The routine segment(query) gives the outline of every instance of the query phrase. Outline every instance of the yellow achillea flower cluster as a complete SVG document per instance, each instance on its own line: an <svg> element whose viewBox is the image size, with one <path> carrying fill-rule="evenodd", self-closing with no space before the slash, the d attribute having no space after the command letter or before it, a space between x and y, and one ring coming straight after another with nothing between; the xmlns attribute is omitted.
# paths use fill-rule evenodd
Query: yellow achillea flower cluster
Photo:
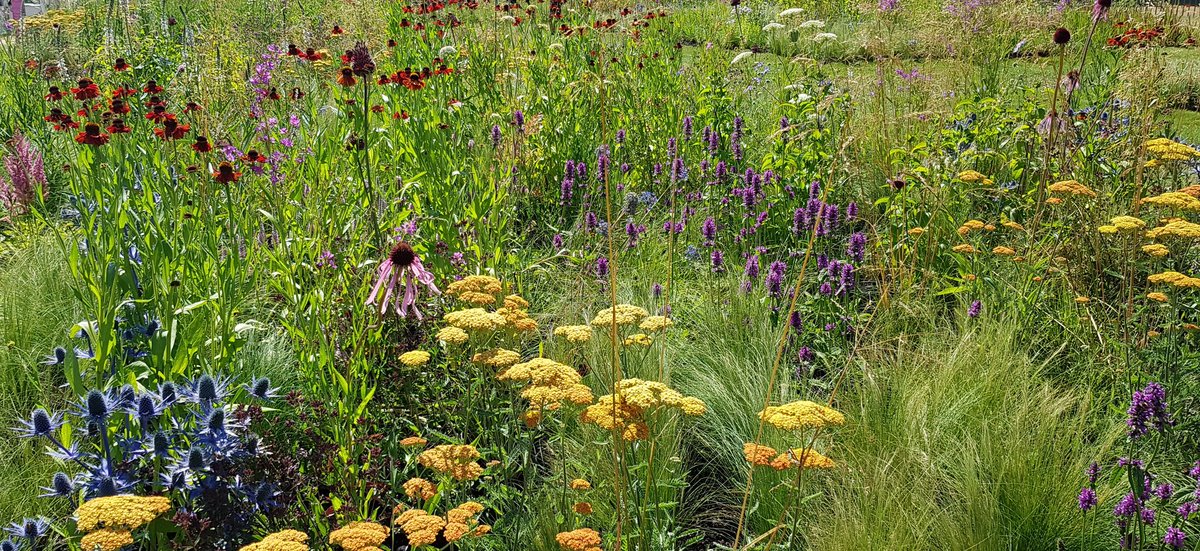
<svg viewBox="0 0 1200 551"><path fill-rule="evenodd" d="M605 395L598 399L597 403L586 408L581 417L582 422L595 424L607 430L621 432L624 440L631 441L645 439L648 435L648 427L643 419L647 412L658 407L670 407L678 409L684 414L690 416L703 415L707 408L704 402L694 397L685 396L660 382L632 378L617 381L617 394Z"/></svg>
<svg viewBox="0 0 1200 551"><path fill-rule="evenodd" d="M122 530L128 532L141 527L153 520L170 509L170 502L167 497L157 496L118 495L93 499L82 504L76 509L77 527L81 532L90 532L98 530Z"/></svg>
<svg viewBox="0 0 1200 551"><path fill-rule="evenodd" d="M585 479L580 478L574 479L570 482L570 488L579 491L583 491L590 490L592 487L591 483Z"/></svg>
<svg viewBox="0 0 1200 551"><path fill-rule="evenodd" d="M445 527L443 531L443 535L447 541L453 543L474 532L475 536L480 536L490 531L490 526L485 525L477 526L478 522L476 516L484 510L483 505L472 501L468 501L447 512Z"/></svg>
<svg viewBox="0 0 1200 551"><path fill-rule="evenodd" d="M510 366L520 362L520 354L514 351L502 348L496 348L474 354L472 358L473 362L482 364L493 367L502 368Z"/></svg>
<svg viewBox="0 0 1200 551"><path fill-rule="evenodd" d="M127 530L117 529L100 529L88 533L83 536L80 543L83 551L117 551L125 547L134 543L131 532Z"/></svg>
<svg viewBox="0 0 1200 551"><path fill-rule="evenodd" d="M1179 192L1187 194L1191 196L1200 198L1200 185L1190 185L1185 187L1178 190Z"/></svg>
<svg viewBox="0 0 1200 551"><path fill-rule="evenodd" d="M958 228L957 232L959 235L964 237L968 235L973 231L978 231L982 230L987 226L981 221L972 219L967 221Z"/></svg>
<svg viewBox="0 0 1200 551"><path fill-rule="evenodd" d="M529 302L519 295L515 294L509 294L504 299L504 308L512 310L527 310L531 306Z"/></svg>
<svg viewBox="0 0 1200 551"><path fill-rule="evenodd" d="M421 465L440 473L448 475L457 480L474 480L484 473L482 467L476 462L481 455L473 445L439 445L421 453L418 457L418 461Z"/></svg>
<svg viewBox="0 0 1200 551"><path fill-rule="evenodd" d="M1155 243L1153 244L1145 245L1141 247L1142 252L1156 258L1160 258L1169 255L1169 249L1164 245Z"/></svg>
<svg viewBox="0 0 1200 551"><path fill-rule="evenodd" d="M405 482L402 486L406 495L412 499L430 500L437 494L437 489L433 483L423 478L418 477L414 477Z"/></svg>
<svg viewBox="0 0 1200 551"><path fill-rule="evenodd" d="M1079 195L1096 198L1096 193L1085 185L1075 180L1066 180L1053 183L1048 188L1050 192L1074 195Z"/></svg>
<svg viewBox="0 0 1200 551"><path fill-rule="evenodd" d="M267 535L259 542L250 544L241 548L240 551L308 551L308 535L302 532L295 530L284 530ZM83 551L87 551L86 547Z"/></svg>
<svg viewBox="0 0 1200 551"><path fill-rule="evenodd" d="M923 235L926 231L926 229L922 227L915 227L908 230L907 234L915 237Z"/></svg>
<svg viewBox="0 0 1200 551"><path fill-rule="evenodd" d="M28 29L36 29L42 31L54 30L55 26L64 33L73 34L80 32L88 18L87 11L81 10L50 10L40 15L22 18L20 22Z"/></svg>
<svg viewBox="0 0 1200 551"><path fill-rule="evenodd" d="M507 320L501 313L489 312L481 308L471 308L448 313L444 316L444 320L451 325L465 331L477 331L481 332L494 331L506 326Z"/></svg>
<svg viewBox="0 0 1200 551"><path fill-rule="evenodd" d="M591 515L593 512L593 508L591 502L576 502L574 505L574 510L577 514L584 515Z"/></svg>
<svg viewBox="0 0 1200 551"><path fill-rule="evenodd" d="M329 544L339 546L346 551L379 551L379 547L386 539L390 531L386 526L373 522L362 521L351 523L330 533L329 538Z"/></svg>
<svg viewBox="0 0 1200 551"><path fill-rule="evenodd" d="M431 357L431 356L427 351L415 350L404 353L400 356L400 360L404 365L412 367L422 366L428 363Z"/></svg>
<svg viewBox="0 0 1200 551"><path fill-rule="evenodd" d="M1112 218L1109 225L1103 225L1097 228L1100 233L1105 234L1115 234L1119 232L1128 232L1139 231L1145 227L1146 222L1136 217L1122 215Z"/></svg>
<svg viewBox="0 0 1200 551"><path fill-rule="evenodd" d="M469 339L469 335L461 328L453 326L449 326L441 329L437 334L438 339L448 344L456 345L465 343Z"/></svg>
<svg viewBox="0 0 1200 551"><path fill-rule="evenodd" d="M527 362L516 364L497 375L497 380L527 383L520 395L530 403L524 415L525 422L531 427L537 425L541 418L543 411L553 411L559 409L563 401L579 405L591 404L593 397L591 390L587 385L582 384L582 378L574 368L547 358L535 358Z"/></svg>
<svg viewBox="0 0 1200 551"><path fill-rule="evenodd" d="M781 453L771 447L753 443L744 443L743 452L746 459L751 465L769 467L776 470L785 470L790 468L801 467L807 469L831 469L837 465L829 458L810 448L785 450Z"/></svg>
<svg viewBox="0 0 1200 551"><path fill-rule="evenodd" d="M590 326L586 325L570 325L566 326L559 326L553 331L554 336L565 338L569 343L582 343L590 341L592 334L592 330Z"/></svg>
<svg viewBox="0 0 1200 551"><path fill-rule="evenodd" d="M1024 231L1026 227L1016 222L1011 221L1007 221L1002 224L1006 228L1018 231Z"/></svg>
<svg viewBox="0 0 1200 551"><path fill-rule="evenodd" d="M1147 151L1157 156L1160 161L1186 161L1195 158L1200 158L1200 152L1189 146L1174 141L1167 138L1157 138L1146 141L1145 145Z"/></svg>
<svg viewBox="0 0 1200 551"><path fill-rule="evenodd" d="M993 254L1004 256L1014 256L1016 253L1016 251L1009 247L1003 246L997 246L992 249Z"/></svg>
<svg viewBox="0 0 1200 551"><path fill-rule="evenodd" d="M1177 191L1173 191L1142 199L1142 203L1176 210L1195 211L1200 211L1200 200L1189 194Z"/></svg>
<svg viewBox="0 0 1200 551"><path fill-rule="evenodd" d="M1200 278L1191 277L1175 271L1167 271L1161 273L1148 276L1147 281L1152 284L1166 284L1178 288L1185 288L1200 289Z"/></svg>
<svg viewBox="0 0 1200 551"><path fill-rule="evenodd" d="M1083 304L1089 303L1091 301L1090 297L1082 296L1077 296L1074 300L1076 303Z"/></svg>
<svg viewBox="0 0 1200 551"><path fill-rule="evenodd" d="M1167 237L1171 237L1191 239L1200 239L1200 225L1182 220L1172 220L1165 225L1146 231L1146 237L1153 239L1157 239Z"/></svg>
<svg viewBox="0 0 1200 551"><path fill-rule="evenodd" d="M650 346L654 340L651 337L643 333L637 333L629 336L624 339L624 346Z"/></svg>
<svg viewBox="0 0 1200 551"><path fill-rule="evenodd" d="M1151 292L1146 295L1148 299L1163 303L1168 302L1169 298L1164 293L1158 292Z"/></svg>
<svg viewBox="0 0 1200 551"><path fill-rule="evenodd" d="M530 317L526 310L504 307L497 310L496 313L502 316L505 320L506 326L511 329L518 332L532 332L538 330L538 323Z"/></svg>
<svg viewBox="0 0 1200 551"><path fill-rule="evenodd" d="M993 184L993 180L979 172L974 170L967 170L960 172L957 176L958 180L968 183L979 183L986 186Z"/></svg>
<svg viewBox="0 0 1200 551"><path fill-rule="evenodd" d="M430 514L421 509L408 509L395 518L394 522L407 536L410 547L415 548L433 544L437 539L438 535L447 524L445 519L440 516Z"/></svg>
<svg viewBox="0 0 1200 551"><path fill-rule="evenodd" d="M561 548L567 551L600 551L599 547L601 540L599 533L590 528L582 528L571 531L558 533L555 539Z"/></svg>
<svg viewBox="0 0 1200 551"><path fill-rule="evenodd" d="M426 439L418 436L412 436L404 438L400 442L401 446L409 447L423 446L428 443Z"/></svg>
<svg viewBox="0 0 1200 551"><path fill-rule="evenodd" d="M647 311L643 308L627 304L620 304L610 308L606 308L597 313L591 323L592 325L606 328L612 325L615 311L616 323L619 326L634 325L649 315Z"/></svg>
<svg viewBox="0 0 1200 551"><path fill-rule="evenodd" d="M795 401L778 406L769 406L759 413L760 418L765 422L782 430L795 431L805 429L844 425L845 419L843 414L829 407L810 401Z"/></svg>
<svg viewBox="0 0 1200 551"><path fill-rule="evenodd" d="M952 250L955 252L963 254L973 254L977 252L976 248L969 244L960 244L953 247Z"/></svg>
<svg viewBox="0 0 1200 551"><path fill-rule="evenodd" d="M492 276L480 275L471 275L451 283L446 290L446 294L455 297L464 302L477 305L490 305L496 302L496 295L502 291L502 286L499 280Z"/></svg>
<svg viewBox="0 0 1200 551"><path fill-rule="evenodd" d="M647 317L639 324L639 328L645 331L653 333L661 331L674 325L673 320L664 316L655 315Z"/></svg>

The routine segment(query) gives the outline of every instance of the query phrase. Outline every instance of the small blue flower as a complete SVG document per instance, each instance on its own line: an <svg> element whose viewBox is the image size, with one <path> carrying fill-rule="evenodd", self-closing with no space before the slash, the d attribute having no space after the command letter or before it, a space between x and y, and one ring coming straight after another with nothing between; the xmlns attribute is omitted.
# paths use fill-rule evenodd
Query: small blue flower
<svg viewBox="0 0 1200 551"><path fill-rule="evenodd" d="M253 379L249 384L245 385L245 389L251 396L260 400L270 400L276 397L279 388L275 387L271 387L271 382L269 378L265 377Z"/></svg>
<svg viewBox="0 0 1200 551"><path fill-rule="evenodd" d="M114 404L114 400L104 393L97 390L91 390L84 396L76 406L74 414L90 423L94 423L102 427L107 425L107 421L115 409Z"/></svg>
<svg viewBox="0 0 1200 551"><path fill-rule="evenodd" d="M193 403L210 406L225 399L228 393L228 379L223 377L204 374L189 383L182 391L185 400Z"/></svg>
<svg viewBox="0 0 1200 551"><path fill-rule="evenodd" d="M27 518L20 522L11 524L7 528L7 532L15 538L23 538L29 541L32 547L33 542L45 536L50 528L49 521L44 518L39 517L37 518Z"/></svg>
<svg viewBox="0 0 1200 551"><path fill-rule="evenodd" d="M48 365L55 366L63 364L65 362L67 353L64 347L56 347L51 355L46 356L41 365Z"/></svg>
<svg viewBox="0 0 1200 551"><path fill-rule="evenodd" d="M61 472L57 472L52 479L51 486L41 488L45 493L38 497L70 497L74 495L76 490L75 486L75 482L68 474Z"/></svg>
<svg viewBox="0 0 1200 551"><path fill-rule="evenodd" d="M29 420L20 420L21 426L14 429L23 437L29 438L42 437L50 437L63 423L62 415L57 413L52 415L47 413L45 409L37 408L31 414Z"/></svg>

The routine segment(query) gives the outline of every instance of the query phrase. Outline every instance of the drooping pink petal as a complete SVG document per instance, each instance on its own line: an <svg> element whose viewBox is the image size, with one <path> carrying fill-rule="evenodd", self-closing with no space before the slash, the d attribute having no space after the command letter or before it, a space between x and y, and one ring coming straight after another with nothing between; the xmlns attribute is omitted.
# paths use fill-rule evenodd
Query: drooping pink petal
<svg viewBox="0 0 1200 551"><path fill-rule="evenodd" d="M400 270L393 269L389 275L387 284L385 294L381 303L380 312L381 315L385 313L389 304L392 300L396 285L399 280Z"/></svg>
<svg viewBox="0 0 1200 551"><path fill-rule="evenodd" d="M405 285L405 292L402 305L406 312L408 307L415 304L416 299L417 287L411 271L406 270L404 275Z"/></svg>
<svg viewBox="0 0 1200 551"><path fill-rule="evenodd" d="M416 258L411 268L416 274L418 280L427 287L429 291L435 295L440 295L441 293L439 289L434 285L434 280L435 276L429 271L425 269L419 258Z"/></svg>
<svg viewBox="0 0 1200 551"><path fill-rule="evenodd" d="M367 300L366 305L372 305L375 301L380 290L390 274L392 267L392 263L389 259L382 262L377 273L377 280Z"/></svg>

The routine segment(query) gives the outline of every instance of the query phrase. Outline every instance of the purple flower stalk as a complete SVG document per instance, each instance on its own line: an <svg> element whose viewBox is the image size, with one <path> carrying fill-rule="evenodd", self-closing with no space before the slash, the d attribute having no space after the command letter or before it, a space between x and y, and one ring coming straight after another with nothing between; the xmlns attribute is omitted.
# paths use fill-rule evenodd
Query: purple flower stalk
<svg viewBox="0 0 1200 551"><path fill-rule="evenodd" d="M21 133L14 131L10 144L13 153L3 156L3 164L8 175L8 182L0 177L0 200L10 213L17 214L26 213L39 193L44 194L47 185L42 154L33 143Z"/></svg>
<svg viewBox="0 0 1200 551"><path fill-rule="evenodd" d="M417 283L424 284L433 295L442 294L434 284L434 275L425 268L409 243L402 241L396 245L388 257L381 264L377 274L377 280L367 300L367 306L374 305L381 290L385 291L379 305L381 314L385 313L390 302L400 316L407 317L410 306L418 321L424 317L416 306L417 294ZM403 294L397 292L397 287L403 284Z"/></svg>
<svg viewBox="0 0 1200 551"><path fill-rule="evenodd" d="M1161 431L1172 424L1165 401L1165 390L1160 384L1152 382L1143 389L1134 393L1130 406L1127 411L1128 416L1129 436L1136 439L1148 434L1152 428L1157 431Z"/></svg>
<svg viewBox="0 0 1200 551"><path fill-rule="evenodd" d="M967 313L969 318L973 319L978 318L981 313L982 308L982 304L980 300L976 299L970 305Z"/></svg>
<svg viewBox="0 0 1200 551"><path fill-rule="evenodd" d="M1079 508L1085 512L1097 505L1098 501L1095 491L1089 487L1085 487L1081 491L1078 497Z"/></svg>

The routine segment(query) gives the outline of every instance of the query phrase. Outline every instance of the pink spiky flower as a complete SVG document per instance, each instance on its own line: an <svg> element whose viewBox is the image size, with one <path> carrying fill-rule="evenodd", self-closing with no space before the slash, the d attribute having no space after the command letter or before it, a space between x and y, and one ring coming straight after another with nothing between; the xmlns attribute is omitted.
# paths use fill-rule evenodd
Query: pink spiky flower
<svg viewBox="0 0 1200 551"><path fill-rule="evenodd" d="M387 258L381 264L377 273L377 280L367 301L368 307L375 304L382 289L383 295L379 303L380 314L384 314L390 304L400 316L407 317L410 306L418 321L424 318L416 305L417 295L417 283L424 284L433 295L441 295L440 291L434 284L434 275L425 268L413 249L407 242L401 241L393 249ZM399 285L403 285L403 293L397 292Z"/></svg>
<svg viewBox="0 0 1200 551"><path fill-rule="evenodd" d="M19 132L15 132L10 143L12 153L3 156L3 164L8 175L8 181L0 177L0 201L11 214L15 215L27 212L37 195L44 192L47 183L41 154L30 140Z"/></svg>

